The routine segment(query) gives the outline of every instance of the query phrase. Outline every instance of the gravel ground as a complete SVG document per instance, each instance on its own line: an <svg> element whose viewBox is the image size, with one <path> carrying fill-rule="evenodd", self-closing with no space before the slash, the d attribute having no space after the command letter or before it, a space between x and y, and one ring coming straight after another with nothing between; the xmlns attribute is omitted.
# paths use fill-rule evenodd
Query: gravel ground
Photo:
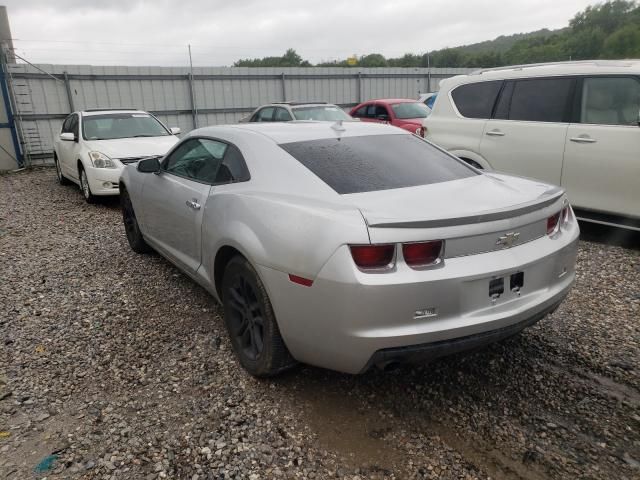
<svg viewBox="0 0 640 480"><path fill-rule="evenodd" d="M640 241L633 237L628 248L586 241L580 243L577 283L570 296L554 314L515 338L472 354L449 357L428 365L353 376L302 366L278 378L260 381L245 374L232 355L219 308L203 290L157 255L134 255L127 245L116 200L87 206L76 188L58 186L52 169L0 176L0 478L189 479L347 478L351 479L476 478L533 479L565 478L640 479ZM33 470L51 454L52 466L42 474Z"/></svg>

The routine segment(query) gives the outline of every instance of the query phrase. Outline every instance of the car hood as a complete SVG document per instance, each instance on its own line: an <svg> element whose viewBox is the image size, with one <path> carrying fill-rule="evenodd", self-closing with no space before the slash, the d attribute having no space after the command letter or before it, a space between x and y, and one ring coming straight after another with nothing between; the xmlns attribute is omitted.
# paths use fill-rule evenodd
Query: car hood
<svg viewBox="0 0 640 480"><path fill-rule="evenodd" d="M105 140L94 140L85 142L89 149L100 152L114 159L137 157L142 157L156 155L164 155L179 139L173 135L168 136L152 137L128 138Z"/></svg>
<svg viewBox="0 0 640 480"><path fill-rule="evenodd" d="M535 208L539 204L562 196L563 190L545 183L519 177L490 173L483 173L475 176L457 180L414 187L344 195L345 199L351 201L361 212L370 227L413 227L442 226L452 223L474 223L491 220L496 217L515 216Z"/></svg>

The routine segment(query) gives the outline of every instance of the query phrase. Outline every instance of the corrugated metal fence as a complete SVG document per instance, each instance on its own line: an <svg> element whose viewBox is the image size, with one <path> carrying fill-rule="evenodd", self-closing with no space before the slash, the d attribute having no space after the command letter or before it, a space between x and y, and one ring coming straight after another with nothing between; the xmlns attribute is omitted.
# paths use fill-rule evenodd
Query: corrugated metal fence
<svg viewBox="0 0 640 480"><path fill-rule="evenodd" d="M26 164L47 163L51 158L54 137L59 133L62 121L71 111L95 108L138 108L152 112L169 126L179 126L185 132L199 126L235 122L261 104L277 101L325 101L347 107L372 98L417 98L420 93L436 90L441 79L457 74L468 73L468 69L385 68L365 69L329 68L247 68L205 67L193 68L193 76L187 67L129 67L46 65L33 66L16 64L8 65L9 81L15 101L14 111Z"/></svg>

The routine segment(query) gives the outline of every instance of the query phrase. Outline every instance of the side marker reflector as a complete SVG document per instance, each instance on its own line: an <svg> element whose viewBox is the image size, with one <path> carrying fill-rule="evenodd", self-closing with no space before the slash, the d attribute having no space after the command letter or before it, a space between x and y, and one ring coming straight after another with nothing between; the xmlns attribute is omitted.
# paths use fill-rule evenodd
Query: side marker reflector
<svg viewBox="0 0 640 480"><path fill-rule="evenodd" d="M311 287L313 283L313 280L291 274L289 274L289 279L291 282L299 284L307 287Z"/></svg>

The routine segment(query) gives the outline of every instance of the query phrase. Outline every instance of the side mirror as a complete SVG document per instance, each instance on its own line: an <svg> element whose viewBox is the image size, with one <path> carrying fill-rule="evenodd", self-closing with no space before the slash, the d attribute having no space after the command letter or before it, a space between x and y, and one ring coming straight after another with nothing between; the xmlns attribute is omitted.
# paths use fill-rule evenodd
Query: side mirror
<svg viewBox="0 0 640 480"><path fill-rule="evenodd" d="M59 135L60 140L65 141L75 141L76 139L74 134L70 132L64 132Z"/></svg>
<svg viewBox="0 0 640 480"><path fill-rule="evenodd" d="M177 135L181 133L181 128L177 127L171 127L170 130L172 135Z"/></svg>
<svg viewBox="0 0 640 480"><path fill-rule="evenodd" d="M144 173L156 173L160 172L161 166L158 157L152 157L140 160L137 165L137 171Z"/></svg>

